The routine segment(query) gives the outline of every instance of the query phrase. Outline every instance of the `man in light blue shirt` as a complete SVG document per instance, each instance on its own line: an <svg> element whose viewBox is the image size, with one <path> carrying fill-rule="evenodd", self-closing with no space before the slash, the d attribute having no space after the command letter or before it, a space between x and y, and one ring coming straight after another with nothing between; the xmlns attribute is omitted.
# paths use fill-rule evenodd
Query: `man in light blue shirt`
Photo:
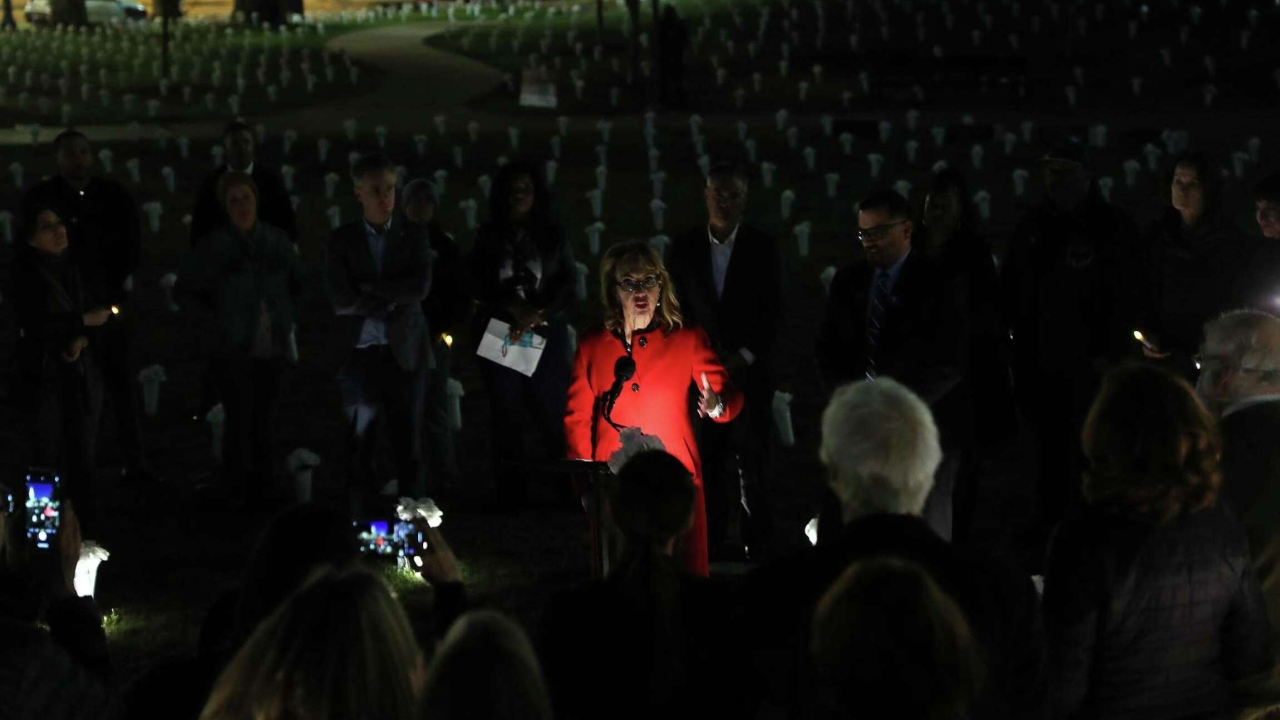
<svg viewBox="0 0 1280 720"><path fill-rule="evenodd" d="M429 328L421 306L430 289L431 257L426 233L394 216L396 185L395 168L381 154L362 157L353 168L352 177L363 218L334 230L327 245L326 272L335 316L333 350L338 354L338 381L350 435L352 466L346 473L352 487L353 512L364 514L366 491L377 491L390 498L378 502L391 504L398 495L425 497L427 488L421 448L425 388L433 365ZM376 459L378 428L386 435L394 455L396 476L379 478Z"/></svg>

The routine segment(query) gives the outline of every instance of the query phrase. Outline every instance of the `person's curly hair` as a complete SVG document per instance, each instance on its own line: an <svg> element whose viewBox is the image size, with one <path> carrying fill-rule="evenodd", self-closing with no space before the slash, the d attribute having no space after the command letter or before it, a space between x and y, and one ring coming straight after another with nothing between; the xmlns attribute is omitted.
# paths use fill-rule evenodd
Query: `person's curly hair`
<svg viewBox="0 0 1280 720"><path fill-rule="evenodd" d="M1108 374L1085 422L1082 438L1084 451L1092 467L1085 476L1083 489L1086 500L1092 504L1109 505L1164 522L1214 505L1223 481L1219 467L1222 444L1216 422L1186 381L1166 370L1150 365L1125 365Z"/></svg>

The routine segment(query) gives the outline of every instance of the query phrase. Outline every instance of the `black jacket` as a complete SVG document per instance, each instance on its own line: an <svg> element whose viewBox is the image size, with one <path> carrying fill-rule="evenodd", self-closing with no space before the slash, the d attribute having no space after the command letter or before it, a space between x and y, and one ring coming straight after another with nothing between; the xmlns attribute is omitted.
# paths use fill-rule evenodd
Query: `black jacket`
<svg viewBox="0 0 1280 720"><path fill-rule="evenodd" d="M880 333L875 368L878 376L894 378L918 394L933 410L945 443L952 444L968 432L968 406L961 386L968 368L969 310L966 279L914 251L904 261L886 307ZM866 341L869 294L875 268L862 260L839 271L833 280L818 341L818 359L825 380L830 388L864 378L870 365Z"/></svg>
<svg viewBox="0 0 1280 720"><path fill-rule="evenodd" d="M27 245L18 245L12 269L13 289L18 335L15 346L13 370L14 396L20 399L29 399L41 386L76 368L76 363L66 363L61 356L76 337L85 335L90 341L90 346L82 351L80 362L85 362L93 352L94 340L99 337L98 328L86 328L81 316L90 309L104 304L84 281L73 249L60 258L47 257Z"/></svg>
<svg viewBox="0 0 1280 720"><path fill-rule="evenodd" d="M660 680L653 665L653 624L644 621L644 610L631 602L615 577L560 593L548 606L539 635L540 654L557 717L567 720L610 718L645 720L680 717L711 717L727 706L734 689L725 687L724 664L719 659L731 635L725 610L729 604L728 588L720 581L683 575L678 578L678 621L680 642L674 654L678 660L663 667L671 673Z"/></svg>
<svg viewBox="0 0 1280 720"><path fill-rule="evenodd" d="M969 393L975 421L975 434L987 445L1011 439L1017 431L1010 367L1010 342L1000 317L999 301L999 278L994 258L985 240L970 230L961 228L957 230L934 255L944 268L960 276L967 291L969 322L968 360L965 389Z"/></svg>
<svg viewBox="0 0 1280 720"><path fill-rule="evenodd" d="M1002 271L1002 315L1013 336L1013 368L1018 397L1025 410L1038 404L1044 393L1062 393L1068 385L1080 384L1079 394L1092 397L1102 361L1115 362L1139 351L1133 338L1137 281L1136 254L1139 246L1136 227L1128 216L1095 194L1072 212L1062 213L1047 205L1032 210L1014 230Z"/></svg>
<svg viewBox="0 0 1280 720"><path fill-rule="evenodd" d="M427 234L433 259L433 276L431 292L423 303L423 309L433 334L454 331L470 317L472 303L467 268L460 249L453 237L439 229L428 228Z"/></svg>
<svg viewBox="0 0 1280 720"><path fill-rule="evenodd" d="M283 232L260 221L250 235L246 236L225 223L198 244L183 264L176 290L181 304L186 307L188 299L211 313L216 334L214 352L224 356L247 358L257 330L261 305L266 305L271 321L273 356L284 355L288 336L297 322L302 286L296 253Z"/></svg>
<svg viewBox="0 0 1280 720"><path fill-rule="evenodd" d="M777 240L772 236L743 223L738 229L726 274L723 296L717 298L712 269L710 242L706 225L700 226L674 239L667 264L686 323L704 327L716 352L722 355L735 353L744 348L755 357L752 376L759 374L767 386L780 333L783 308L783 263Z"/></svg>
<svg viewBox="0 0 1280 720"><path fill-rule="evenodd" d="M125 280L138 268L141 252L141 228L138 208L129 192L117 182L97 176L91 178L83 194L76 191L60 176L53 176L33 186L24 197L24 206L30 207L34 204L50 203L55 206L67 229L69 243L86 282L97 286L104 302L123 306L127 294L124 289Z"/></svg>
<svg viewBox="0 0 1280 720"><path fill-rule="evenodd" d="M1232 701L1232 683L1268 667L1268 624L1242 526L1222 504L1161 525L1099 506L1088 506L1060 526L1049 553L1043 599L1046 633L1051 655L1050 707L1058 718L1224 718Z"/></svg>
<svg viewBox="0 0 1280 720"><path fill-rule="evenodd" d="M1280 402L1268 400L1226 414L1220 424L1223 440L1223 451L1221 465L1223 476L1222 496L1243 523L1273 628L1280 630L1280 441Z"/></svg>
<svg viewBox="0 0 1280 720"><path fill-rule="evenodd" d="M325 268L330 300L336 315L331 327L330 353L333 367L342 367L359 341L365 318L389 301L396 305L385 317L387 341L393 354L402 370L416 370L422 363L430 367L431 355L428 325L421 304L431 291L432 259L425 234L416 228L407 226L402 217L394 216L386 235L380 274L371 253L364 219L343 225L331 232L326 249ZM360 285L372 284L372 292L362 291Z"/></svg>
<svg viewBox="0 0 1280 720"><path fill-rule="evenodd" d="M575 302L576 268L572 249L560 227L552 225L532 229L530 246L542 263L541 279L537 280L524 268L515 245L516 232L514 228L488 223L479 228L473 247L466 261L477 306L472 338L478 343L490 319L496 318L505 322L513 320L507 308L518 299L517 288L524 287L527 302L535 308L547 310L548 323L567 323ZM498 276L506 258L512 258L517 272L511 277L503 280Z"/></svg>
<svg viewBox="0 0 1280 720"><path fill-rule="evenodd" d="M10 720L86 720L105 717L110 697L108 691L111 670L100 612L90 597L62 599L50 605L45 616L50 632L13 619L0 618L0 637L4 638L5 652L0 653L0 716Z"/></svg>
<svg viewBox="0 0 1280 720"><path fill-rule="evenodd" d="M741 639L748 645L735 649L753 661L741 691L761 702L780 702L798 709L811 698L812 669L808 654L812 613L819 599L849 565L860 560L888 555L920 564L964 610L980 643L988 672L987 685L973 707L972 718L1033 718L1039 710L1044 654L1036 592L1030 580L997 563L962 551L941 539L917 516L880 514L861 517L848 524L836 538L753 571L738 594L738 628L750 628L749 636ZM804 716L801 708L792 716Z"/></svg>
<svg viewBox="0 0 1280 720"><path fill-rule="evenodd" d="M1250 305L1255 298L1247 280L1251 276L1257 242L1243 235L1228 218L1218 215L1207 218L1195 228L1184 228L1179 214L1171 209L1151 230L1143 246L1145 281L1137 325L1164 352L1173 354L1164 362L1189 379L1195 376L1193 358L1201 345L1204 324L1224 312Z"/></svg>
<svg viewBox="0 0 1280 720"><path fill-rule="evenodd" d="M257 200L258 217L260 221L284 231L290 241L296 245L298 240L295 214L290 195L280 174L259 162L255 162L251 176L258 189ZM225 165L205 176L197 191L192 211L191 228L191 241L193 245L226 223L227 219L225 209L217 198L217 184L229 169Z"/></svg>

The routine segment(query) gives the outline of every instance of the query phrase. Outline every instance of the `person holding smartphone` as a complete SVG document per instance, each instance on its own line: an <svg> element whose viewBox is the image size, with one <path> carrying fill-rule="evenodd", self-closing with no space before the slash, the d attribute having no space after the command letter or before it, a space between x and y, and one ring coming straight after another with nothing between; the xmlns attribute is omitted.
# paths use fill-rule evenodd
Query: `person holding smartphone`
<svg viewBox="0 0 1280 720"><path fill-rule="evenodd" d="M76 501L85 531L94 537L97 532L97 502L94 488L95 450L103 393L102 377L91 348L112 316L110 306L100 300L101 292L83 276L68 247L68 235L58 206L50 202L24 208L22 236L26 241L17 247L13 268L13 283L18 335L15 350L11 393L27 415L32 434L32 465L57 469L64 475L66 496Z"/></svg>
<svg viewBox="0 0 1280 720"><path fill-rule="evenodd" d="M100 611L92 597L77 595L73 581L82 546L79 524L72 507L68 503L62 508L59 534L48 549L37 549L34 543L22 541L21 516L0 505L0 633L5 651L0 654L0 718L56 718L87 717L85 710L106 707L112 668ZM38 617L48 630L35 625Z"/></svg>

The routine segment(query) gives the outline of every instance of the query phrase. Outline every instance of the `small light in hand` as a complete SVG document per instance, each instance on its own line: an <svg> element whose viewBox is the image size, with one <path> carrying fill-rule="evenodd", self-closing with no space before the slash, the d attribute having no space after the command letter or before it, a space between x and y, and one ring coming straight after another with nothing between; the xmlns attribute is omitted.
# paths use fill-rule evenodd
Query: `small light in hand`
<svg viewBox="0 0 1280 720"><path fill-rule="evenodd" d="M415 565L419 568L422 568L424 564L422 558L419 556L414 556L413 560Z"/></svg>
<svg viewBox="0 0 1280 720"><path fill-rule="evenodd" d="M1134 330L1133 335L1135 340L1145 343L1145 338L1142 332L1138 330Z"/></svg>
<svg viewBox="0 0 1280 720"><path fill-rule="evenodd" d="M121 312L118 306L112 305L110 309L112 315L117 315Z"/></svg>
<svg viewBox="0 0 1280 720"><path fill-rule="evenodd" d="M447 347L451 347L453 343L453 337L449 334L442 334L442 338Z"/></svg>

